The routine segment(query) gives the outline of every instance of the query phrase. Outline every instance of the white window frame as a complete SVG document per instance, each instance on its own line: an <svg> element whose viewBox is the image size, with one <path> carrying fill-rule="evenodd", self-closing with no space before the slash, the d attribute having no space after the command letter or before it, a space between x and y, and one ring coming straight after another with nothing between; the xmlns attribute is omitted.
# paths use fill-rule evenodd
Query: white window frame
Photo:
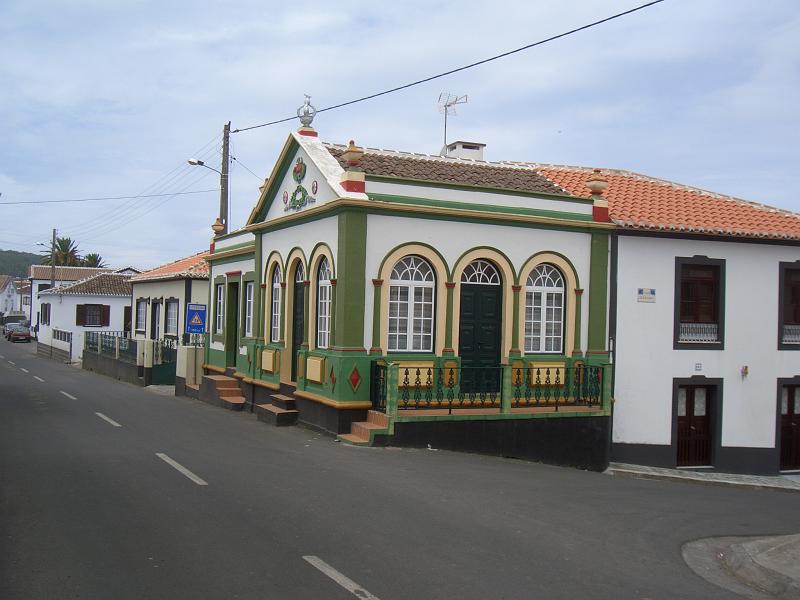
<svg viewBox="0 0 800 600"><path fill-rule="evenodd" d="M178 336L178 322L179 304L177 300L167 301L165 311L165 335L171 335ZM169 314L174 306L174 315Z"/></svg>
<svg viewBox="0 0 800 600"><path fill-rule="evenodd" d="M136 315L135 330L141 332L146 332L147 307L147 300L137 300L136 307Z"/></svg>
<svg viewBox="0 0 800 600"><path fill-rule="evenodd" d="M317 348L326 349L329 347L330 337L330 328L332 297L332 288L331 281L332 275L327 258L323 257L319 265L317 275Z"/></svg>
<svg viewBox="0 0 800 600"><path fill-rule="evenodd" d="M216 300L215 303L215 334L223 334L224 314L224 292L225 284L216 284L215 289Z"/></svg>
<svg viewBox="0 0 800 600"><path fill-rule="evenodd" d="M271 342L280 342L280 336L281 302L281 270L279 266L276 266L273 271L272 284L271 312L270 335Z"/></svg>
<svg viewBox="0 0 800 600"><path fill-rule="evenodd" d="M246 282L245 289L245 337L252 337L253 305L254 282Z"/></svg>
<svg viewBox="0 0 800 600"><path fill-rule="evenodd" d="M436 285L434 268L422 257L410 255L399 260L391 271L390 280L388 309L389 313L388 326L388 351L430 353L434 348Z"/></svg>
<svg viewBox="0 0 800 600"><path fill-rule="evenodd" d="M532 270L528 277L525 292L524 335L524 346L526 354L564 354L564 337L566 310L565 301L565 278L562 272L554 265L547 263L542 263ZM555 318L556 310L560 310L560 318ZM538 325L538 334L533 333ZM547 348L548 342L552 343L550 349ZM547 311L552 311L549 319ZM548 326L552 327L548 335ZM539 317L535 317L537 309Z"/></svg>

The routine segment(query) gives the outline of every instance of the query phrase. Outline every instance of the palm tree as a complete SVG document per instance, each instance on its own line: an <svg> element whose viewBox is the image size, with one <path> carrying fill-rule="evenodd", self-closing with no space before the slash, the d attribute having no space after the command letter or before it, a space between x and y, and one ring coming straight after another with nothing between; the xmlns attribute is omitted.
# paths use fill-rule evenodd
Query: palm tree
<svg viewBox="0 0 800 600"><path fill-rule="evenodd" d="M80 266L80 259L78 253L78 246L76 242L67 237L62 238L56 238L55 251L55 265L66 266ZM43 263L48 265L52 264L51 259L53 253L52 248L50 252L46 252Z"/></svg>
<svg viewBox="0 0 800 600"><path fill-rule="evenodd" d="M89 267L99 268L103 268L107 266L104 262L102 256L97 253L89 253L84 256L81 262L82 266Z"/></svg>

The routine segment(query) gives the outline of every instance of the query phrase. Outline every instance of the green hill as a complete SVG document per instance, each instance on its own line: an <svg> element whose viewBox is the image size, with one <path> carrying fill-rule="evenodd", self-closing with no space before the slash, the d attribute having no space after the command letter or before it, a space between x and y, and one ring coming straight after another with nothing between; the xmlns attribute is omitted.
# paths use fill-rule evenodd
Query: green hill
<svg viewBox="0 0 800 600"><path fill-rule="evenodd" d="M28 267L33 264L41 264L42 260L42 256L38 254L8 250L0 250L0 274L4 274L16 277L27 277L28 271Z"/></svg>

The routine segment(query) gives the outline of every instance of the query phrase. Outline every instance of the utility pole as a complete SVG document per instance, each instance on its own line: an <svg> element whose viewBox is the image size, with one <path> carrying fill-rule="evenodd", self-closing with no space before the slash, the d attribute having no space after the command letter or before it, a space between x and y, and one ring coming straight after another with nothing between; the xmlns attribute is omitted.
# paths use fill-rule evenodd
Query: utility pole
<svg viewBox="0 0 800 600"><path fill-rule="evenodd" d="M51 289L55 287L55 260L56 250L55 252L56 244L56 231L55 227L52 231L51 259L51 283L50 287Z"/></svg>
<svg viewBox="0 0 800 600"><path fill-rule="evenodd" d="M225 227L220 234L225 234L229 232L229 218L228 201L229 197L228 190L229 158L230 120L224 125L222 147L222 161L220 177L221 188L220 205L220 219Z"/></svg>

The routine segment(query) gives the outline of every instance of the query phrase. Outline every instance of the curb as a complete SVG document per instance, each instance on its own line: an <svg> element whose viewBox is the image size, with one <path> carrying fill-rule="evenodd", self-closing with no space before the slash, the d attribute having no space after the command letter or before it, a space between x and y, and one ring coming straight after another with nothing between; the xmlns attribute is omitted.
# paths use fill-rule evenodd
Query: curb
<svg viewBox="0 0 800 600"><path fill-rule="evenodd" d="M748 482L720 479L710 479L695 477L687 477L675 474L646 472L632 469L628 469L613 467L608 467L604 473L609 475L626 477L636 479L663 480L706 485L721 486L776 491L792 493L800 493L800 487L795 487L752 482Z"/></svg>

